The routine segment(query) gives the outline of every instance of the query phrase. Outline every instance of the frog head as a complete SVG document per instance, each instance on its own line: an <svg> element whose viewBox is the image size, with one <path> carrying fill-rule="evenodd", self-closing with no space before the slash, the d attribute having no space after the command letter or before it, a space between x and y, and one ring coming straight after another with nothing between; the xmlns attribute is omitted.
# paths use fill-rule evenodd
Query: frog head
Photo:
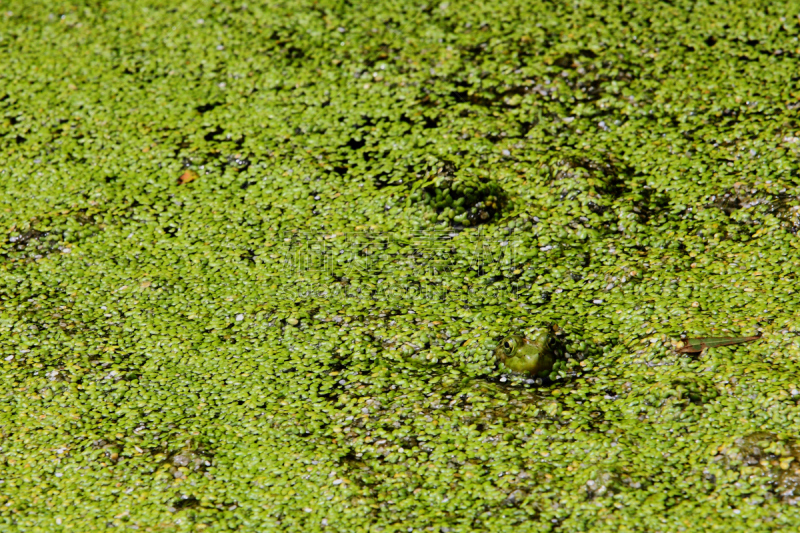
<svg viewBox="0 0 800 533"><path fill-rule="evenodd" d="M554 358L550 330L542 328L534 331L529 336L513 335L509 336L502 340L495 352L495 357L508 368L514 371L537 375L549 373L553 368Z"/></svg>

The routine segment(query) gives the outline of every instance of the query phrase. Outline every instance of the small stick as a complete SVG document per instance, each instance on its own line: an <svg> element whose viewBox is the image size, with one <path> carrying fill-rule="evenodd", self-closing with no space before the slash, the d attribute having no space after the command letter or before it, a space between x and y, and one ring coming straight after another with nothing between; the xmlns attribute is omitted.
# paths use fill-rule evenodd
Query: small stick
<svg viewBox="0 0 800 533"><path fill-rule="evenodd" d="M754 341L760 339L762 335L747 337L710 337L685 340L685 346L675 351L678 353L700 353L706 349L711 348L730 345Z"/></svg>

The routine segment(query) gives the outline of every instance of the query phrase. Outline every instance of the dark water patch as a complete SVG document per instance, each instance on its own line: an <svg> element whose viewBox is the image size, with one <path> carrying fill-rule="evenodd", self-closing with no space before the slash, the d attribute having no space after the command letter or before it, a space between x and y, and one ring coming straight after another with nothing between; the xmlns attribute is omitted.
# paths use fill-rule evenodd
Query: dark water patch
<svg viewBox="0 0 800 533"><path fill-rule="evenodd" d="M587 500L593 500L597 498L611 497L627 489L628 488L623 481L623 477L615 470L595 470L590 475L584 486L586 493Z"/></svg>
<svg viewBox="0 0 800 533"><path fill-rule="evenodd" d="M41 259L59 253L67 254L71 252L71 246L80 242L102 231L103 226L101 221L103 213L94 210L82 209L80 210L66 210L60 213L31 220L24 229L13 229L6 239L5 244L0 247L0 257L10 262L24 263Z"/></svg>
<svg viewBox="0 0 800 533"><path fill-rule="evenodd" d="M101 451L103 458L115 465L119 460L123 447L121 444L113 441L109 441L102 439L91 444L93 449Z"/></svg>
<svg viewBox="0 0 800 533"><path fill-rule="evenodd" d="M778 226L795 235L800 227L800 196L796 190L789 191L785 190L773 193L746 184L725 190L720 193L708 197L706 207L718 209L727 214L731 223L739 226L738 232L750 233L773 217L777 220ZM737 233L733 228L728 233Z"/></svg>
<svg viewBox="0 0 800 533"><path fill-rule="evenodd" d="M198 177L213 174L224 174L228 168L238 172L245 172L251 165L256 156L251 153L243 153L237 142L230 139L220 140L213 142L214 148L202 152L198 152L191 156L183 158L183 166L190 172L195 172ZM249 180L238 186L244 190L256 183ZM188 182L194 180L184 180Z"/></svg>
<svg viewBox="0 0 800 533"><path fill-rule="evenodd" d="M376 487L380 484L381 480L380 474L370 465L370 462L362 460L363 454L356 454L352 450L339 459L339 465L342 470L343 475L354 484L361 488L372 488Z"/></svg>
<svg viewBox="0 0 800 533"><path fill-rule="evenodd" d="M200 501L196 498L192 496L186 495L182 495L178 500L173 501L171 507L176 511L187 509L192 509L197 507L200 505Z"/></svg>
<svg viewBox="0 0 800 533"><path fill-rule="evenodd" d="M201 499L192 494L186 493L182 493L166 507L168 512L177 513L184 511L189 513L188 517L190 521L195 522L199 519L210 518L215 512L232 511L239 507L238 502L232 501L214 501L205 496Z"/></svg>
<svg viewBox="0 0 800 533"><path fill-rule="evenodd" d="M365 146L366 142L363 138L351 138L345 145L351 150L356 151L360 150Z"/></svg>
<svg viewBox="0 0 800 533"><path fill-rule="evenodd" d="M212 455L210 451L203 446L195 445L189 445L181 449L172 453L166 458L165 463L170 465L169 472L176 478L186 477L186 473L197 472L201 473L206 471L208 467L212 465Z"/></svg>
<svg viewBox="0 0 800 533"><path fill-rule="evenodd" d="M221 102L211 102L202 104L194 108L199 114L205 114L224 104Z"/></svg>
<svg viewBox="0 0 800 533"><path fill-rule="evenodd" d="M203 139L208 142L217 141L217 137L223 134L225 130L219 126L215 126L213 129L204 134Z"/></svg>
<svg viewBox="0 0 800 533"><path fill-rule="evenodd" d="M520 105L523 97L534 92L536 87L529 85L501 85L486 89L478 87L468 82L458 79L451 81L453 88L448 94L449 99L459 103L467 103L472 106L503 109L513 109ZM430 107L441 105L441 103L429 97L426 103Z"/></svg>
<svg viewBox="0 0 800 533"><path fill-rule="evenodd" d="M549 168L552 188L561 188L560 194L561 198L565 199L576 193L589 192L601 198L617 198L623 193L625 186L625 169L621 168L610 159L593 158L581 156L572 156L555 161Z"/></svg>
<svg viewBox="0 0 800 533"><path fill-rule="evenodd" d="M282 54L287 58L291 60L297 60L301 59L305 57L305 50L296 46L290 45L282 48Z"/></svg>
<svg viewBox="0 0 800 533"><path fill-rule="evenodd" d="M232 168L237 171L242 171L247 170L251 164L251 156L245 156L238 154L230 154L226 156L223 156L225 164L224 164L223 168L228 167Z"/></svg>
<svg viewBox="0 0 800 533"><path fill-rule="evenodd" d="M482 173L459 170L454 163L447 161L440 163L436 168L433 175L416 183L408 201L420 202L431 207L435 211L428 217L435 221L466 226L473 226L491 222L500 214L508 202L508 195L497 182Z"/></svg>
<svg viewBox="0 0 800 533"><path fill-rule="evenodd" d="M42 240L50 234L33 228L28 228L30 229L21 232L8 238L7 242L11 244L13 248L19 251L25 250L25 248L33 241L37 241L32 244L34 245L38 244L38 241Z"/></svg>
<svg viewBox="0 0 800 533"><path fill-rule="evenodd" d="M636 79L637 75L632 66L611 60L595 61L597 54L589 50L583 50L579 53L568 53L553 60L552 65L561 71L552 73L558 75L570 89L576 93L581 101L588 102L593 102L608 94L617 94L609 90L612 82L627 84Z"/></svg>
<svg viewBox="0 0 800 533"><path fill-rule="evenodd" d="M663 389L665 396L663 401L668 402L687 405L691 404L698 405L702 405L711 402L720 395L712 379L703 375L686 373L672 378L665 389Z"/></svg>
<svg viewBox="0 0 800 533"><path fill-rule="evenodd" d="M745 206L749 206L754 205L755 198L752 194L748 194L745 190L741 190L738 188L727 190L719 194L710 196L708 206L720 209L729 215Z"/></svg>
<svg viewBox="0 0 800 533"><path fill-rule="evenodd" d="M646 224L652 220L657 220L668 212L671 200L671 197L666 192L654 189L646 185L631 193L632 207L633 212L637 214L641 223Z"/></svg>
<svg viewBox="0 0 800 533"><path fill-rule="evenodd" d="M800 504L800 447L795 439L783 437L767 431L759 431L738 438L729 446L723 447L719 455L715 457L715 461L721 461L731 470L740 470L743 477L749 477L751 484L756 481L768 489L768 494L787 504L794 505Z"/></svg>

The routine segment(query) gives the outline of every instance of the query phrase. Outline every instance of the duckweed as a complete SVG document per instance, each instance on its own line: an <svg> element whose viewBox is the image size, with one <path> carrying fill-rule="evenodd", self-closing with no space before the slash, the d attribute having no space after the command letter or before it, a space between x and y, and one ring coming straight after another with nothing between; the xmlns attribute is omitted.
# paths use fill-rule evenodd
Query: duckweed
<svg viewBox="0 0 800 533"><path fill-rule="evenodd" d="M28 2L9 0L0 9L0 462L0 530L29 532L125 530L152 531L758 531L793 530L798 520L798 357L798 149L798 5L608 2L331 2ZM565 357L549 376L517 375L499 366L493 354L503 337L556 323ZM681 338L758 336L760 342L678 353Z"/></svg>

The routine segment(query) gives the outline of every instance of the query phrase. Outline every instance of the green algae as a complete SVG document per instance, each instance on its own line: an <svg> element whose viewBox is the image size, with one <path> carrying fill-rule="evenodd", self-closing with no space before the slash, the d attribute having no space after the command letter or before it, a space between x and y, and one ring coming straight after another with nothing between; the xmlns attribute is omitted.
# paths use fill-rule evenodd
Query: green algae
<svg viewBox="0 0 800 533"><path fill-rule="evenodd" d="M688 3L421 3L25 2L10 1L0 10L0 329L0 529L7 531L107 530L244 531L565 531L792 530L797 522L798 343L796 274L798 258L798 9L796 5ZM504 336L546 323L558 324L569 363L549 380L506 375L492 355ZM689 338L763 334L760 343L716 348L694 358L675 352L681 331Z"/></svg>

